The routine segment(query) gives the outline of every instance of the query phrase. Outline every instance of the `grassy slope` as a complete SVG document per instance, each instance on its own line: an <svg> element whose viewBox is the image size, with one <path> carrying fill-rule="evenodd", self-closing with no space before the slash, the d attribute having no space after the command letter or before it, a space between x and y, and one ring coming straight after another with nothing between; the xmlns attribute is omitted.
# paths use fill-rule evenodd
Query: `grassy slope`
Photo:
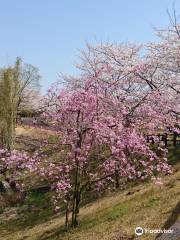
<svg viewBox="0 0 180 240"><path fill-rule="evenodd" d="M164 177L164 186L161 187L155 186L151 183L146 183L130 187L123 191L111 194L93 203L87 205L80 210L80 221L81 223L79 228L68 233L63 232L64 217L52 214L50 207L49 196L42 196L42 194L31 194L22 207L21 205L18 209L24 213L20 219L5 221L0 224L0 239L7 240L18 240L22 239L33 240L51 240L55 239L72 240L78 239L79 240L97 240L101 239L105 240L126 239L134 238L134 228L139 226L151 229L157 229L161 228L165 225L166 228L173 224L175 221L180 220L177 204L180 199L180 162L178 162L178 156L180 156L180 149L176 148L177 149L171 149L169 156L171 162L174 166L174 175ZM139 239L154 239L154 235L145 234ZM124 238L119 237L124 236Z"/></svg>

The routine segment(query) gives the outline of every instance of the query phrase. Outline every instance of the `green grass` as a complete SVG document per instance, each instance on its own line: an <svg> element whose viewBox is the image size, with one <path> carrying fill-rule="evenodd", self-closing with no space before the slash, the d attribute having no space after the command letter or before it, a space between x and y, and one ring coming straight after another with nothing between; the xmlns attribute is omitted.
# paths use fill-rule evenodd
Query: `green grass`
<svg viewBox="0 0 180 240"><path fill-rule="evenodd" d="M17 209L17 216L18 218L18 214L21 218L9 220L7 225L7 222L1 222L1 229L4 228L8 229L11 232L23 229L24 228L28 228L32 227L37 224L41 223L44 221L48 221L53 215L52 207L50 202L50 198L49 194L39 193L32 193L27 196L27 197L23 205L19 205L15 206L15 209Z"/></svg>
<svg viewBox="0 0 180 240"><path fill-rule="evenodd" d="M114 239L118 236L124 236L124 239L134 239L134 229L136 226L140 226L152 229L164 227L163 226L168 219L170 225L179 219L176 215L172 215L173 211L178 203L180 194L180 171L176 171L173 175L164 177L164 186L160 188L150 183L140 184L130 188L132 194L128 196L129 189L119 192L112 193L96 202L90 203L83 207L80 212L80 225L78 229L72 230L68 233L64 232L63 228L64 220L64 216L54 215L52 213L48 195L34 193L29 196L26 203L30 207L25 214L23 218L16 221L9 221L6 223L0 225L1 234L0 235L4 240L18 240L22 239L35 240L50 240L57 239L72 240L81 239L86 240L106 239L110 240ZM147 235L142 239L154 239L155 236Z"/></svg>
<svg viewBox="0 0 180 240"><path fill-rule="evenodd" d="M118 192L110 193L98 200L87 204L80 209L80 224L77 229L66 232L64 230L64 217L63 212L60 214L54 214L51 203L49 193L39 193L35 192L28 195L24 204L17 207L17 210L21 216L21 218L0 222L0 239L7 240L86 240L106 240L135 239L134 228L139 226L151 229L157 229L165 227L169 227L175 222L179 220L180 221L179 213L180 185L180 148L178 147L174 148L170 145L168 156L169 162L172 166L174 170L173 175L163 177L164 186L159 187L150 182L138 183L130 183L126 189ZM139 239L149 240L153 240L156 236L147 234ZM0 218L5 215L5 211L0 212Z"/></svg>

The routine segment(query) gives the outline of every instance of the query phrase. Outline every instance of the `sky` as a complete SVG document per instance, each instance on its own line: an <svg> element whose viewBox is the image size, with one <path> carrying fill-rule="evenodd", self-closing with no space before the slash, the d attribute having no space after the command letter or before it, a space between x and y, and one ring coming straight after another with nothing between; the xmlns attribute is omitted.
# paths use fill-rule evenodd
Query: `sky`
<svg viewBox="0 0 180 240"><path fill-rule="evenodd" d="M104 42L128 42L144 43L157 40L153 28L155 26L161 28L167 26L169 21L166 10L168 9L172 10L174 0L0 0L0 67L2 67L13 64L17 56L21 57L25 63L29 63L39 68L42 78L41 82L42 92L46 91L52 83L58 80L58 73L71 74L78 74L74 65L78 60L79 50L84 49L86 41L91 43ZM175 5L176 10L180 15L180 1L176 0Z"/></svg>

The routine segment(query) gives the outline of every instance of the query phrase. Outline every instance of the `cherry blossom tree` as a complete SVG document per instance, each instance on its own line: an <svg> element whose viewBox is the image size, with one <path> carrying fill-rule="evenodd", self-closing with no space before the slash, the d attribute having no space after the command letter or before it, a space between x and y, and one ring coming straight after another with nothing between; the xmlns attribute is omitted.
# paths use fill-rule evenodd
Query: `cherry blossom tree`
<svg viewBox="0 0 180 240"><path fill-rule="evenodd" d="M33 163L34 169L45 179L50 181L55 192L54 201L57 211L59 208L59 200L63 198L66 203L66 227L68 227L69 221L69 212L72 211L71 222L71 226L75 228L78 224L78 218L80 203L85 192L90 191L99 191L108 188L119 187L121 181L127 181L137 179L143 180L151 177L155 175L159 172L170 173L171 171L167 163L166 150L163 146L159 146L157 153L151 150L150 146L146 141L141 130L145 126L151 123L154 116L157 112L158 107L153 107L150 103L155 96L157 100L157 92L147 93L142 105L140 102L133 106L135 100L126 95L122 96L119 92L119 86L103 81L98 81L105 75L111 75L111 67L106 65L94 76L90 76L77 87L67 88L59 90L59 95L57 88L53 88L48 92L48 97L57 96L55 107L51 107L44 115L49 119L56 129L60 137L60 143L62 147L59 161L57 160L47 161L38 160ZM160 116L155 123L148 127L154 129L158 123L162 121L162 116ZM149 118L148 122L144 124L144 117Z"/></svg>
<svg viewBox="0 0 180 240"><path fill-rule="evenodd" d="M172 58L174 58L174 64L177 65L178 51L178 36L176 41L173 41L174 37L172 37L172 29L165 31L166 39L157 44L155 43L148 44L143 47L147 48L146 54L142 55L142 46L131 44L103 44L95 46L87 45L88 51L86 52L82 52L82 58L81 56L82 63L77 65L83 72L81 81L88 76L97 76L98 80L108 85L122 101L126 101L131 114L135 111L137 107L145 102L149 101L148 105L151 105L152 110L156 106L156 119L159 115L163 116L166 123L173 127L178 125L179 108L180 104L179 99L179 78L177 68L176 66L172 67ZM68 82L75 82L76 85L81 83L79 79L74 80L74 78L67 79ZM178 35L178 25L174 26L174 35ZM166 48L166 53L162 50ZM171 63L171 67L166 66ZM167 52L168 46L171 47ZM157 108L159 108L159 112L157 112Z"/></svg>
<svg viewBox="0 0 180 240"><path fill-rule="evenodd" d="M177 18L175 8L172 14L168 13L170 22L170 26L165 29L156 29L156 33L159 38L159 42L151 43L147 44L147 48L148 52L147 56L147 60L156 74L155 73L152 79L155 87L161 89L162 92L173 102L174 106L170 111L173 114L178 118L180 113L180 51L179 47L180 41L180 25Z"/></svg>
<svg viewBox="0 0 180 240"><path fill-rule="evenodd" d="M5 181L9 185L13 188L12 189L20 191L23 189L23 172L24 170L28 170L29 163L32 162L32 158L24 151L12 150L10 151L6 149L0 149L0 171L1 181Z"/></svg>

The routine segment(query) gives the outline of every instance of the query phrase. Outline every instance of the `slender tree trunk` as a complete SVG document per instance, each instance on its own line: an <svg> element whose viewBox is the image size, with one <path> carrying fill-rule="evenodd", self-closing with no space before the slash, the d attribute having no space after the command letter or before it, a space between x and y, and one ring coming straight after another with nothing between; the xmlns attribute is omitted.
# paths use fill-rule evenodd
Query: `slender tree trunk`
<svg viewBox="0 0 180 240"><path fill-rule="evenodd" d="M78 224L78 215L79 211L80 197L80 174L81 176L80 170L78 157L80 153L79 152L79 149L81 149L82 139L82 133L83 132L79 131L79 126L80 112L81 114L80 109L77 114L77 120L76 118L77 127L78 137L79 137L76 143L76 147L78 150L78 151L75 152L75 160L76 166L74 184L73 202L72 215L72 219L71 224L72 228L75 228Z"/></svg>
<svg viewBox="0 0 180 240"><path fill-rule="evenodd" d="M117 168L115 171L115 187L117 190L120 186L119 181L119 174Z"/></svg>
<svg viewBox="0 0 180 240"><path fill-rule="evenodd" d="M74 189L73 198L73 202L72 215L72 219L71 224L72 228L76 227L77 216L76 215L77 203L78 187L78 183L79 179L78 181L79 175L79 168L78 163L76 167L75 178Z"/></svg>
<svg viewBox="0 0 180 240"><path fill-rule="evenodd" d="M72 228L73 228L77 227L78 223L79 206L80 204L81 198L80 181L80 174L81 176L79 165L77 164L75 176L75 183L73 197L73 201L72 216L72 220L71 224Z"/></svg>
<svg viewBox="0 0 180 240"><path fill-rule="evenodd" d="M68 231L69 227L69 199L67 196L66 202L67 200L66 205L66 213L65 226L65 230Z"/></svg>
<svg viewBox="0 0 180 240"><path fill-rule="evenodd" d="M78 222L79 210L81 198L81 193L79 189L79 186L78 189L76 199L75 213L74 216L74 227L77 227L78 226Z"/></svg>

